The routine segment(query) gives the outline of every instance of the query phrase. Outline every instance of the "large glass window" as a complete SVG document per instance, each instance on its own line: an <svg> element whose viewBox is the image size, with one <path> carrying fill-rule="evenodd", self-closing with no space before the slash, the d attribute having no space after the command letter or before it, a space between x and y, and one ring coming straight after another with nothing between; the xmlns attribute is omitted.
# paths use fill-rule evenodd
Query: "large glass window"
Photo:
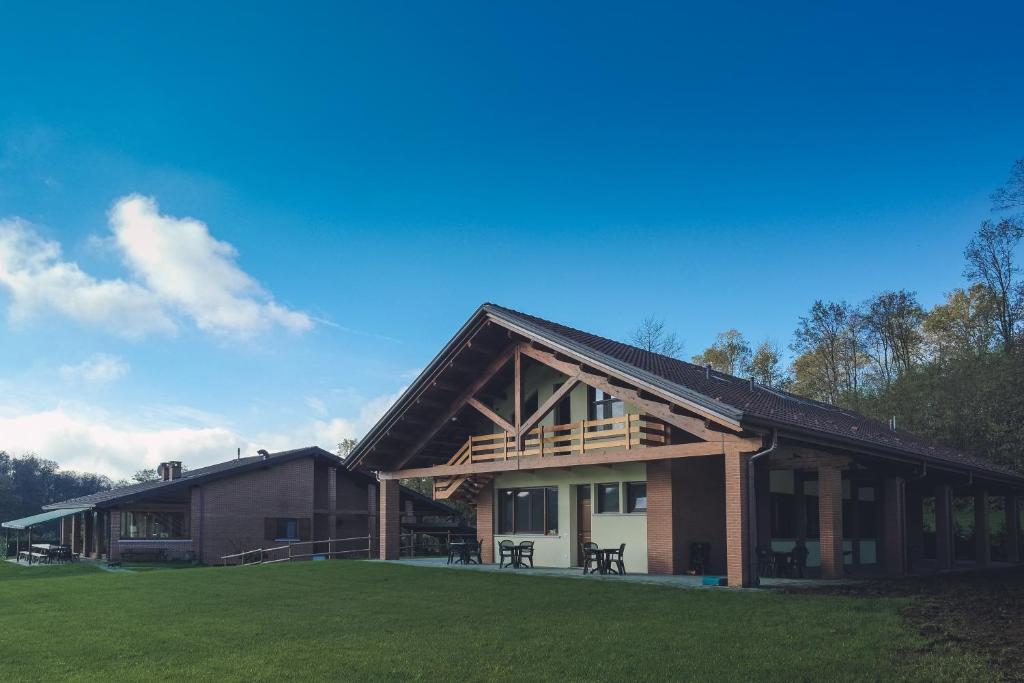
<svg viewBox="0 0 1024 683"><path fill-rule="evenodd" d="M598 420L602 419L622 416L625 414L624 405L622 401L599 389L589 388L589 415L588 419Z"/></svg>
<svg viewBox="0 0 1024 683"><path fill-rule="evenodd" d="M542 487L540 488L504 489L498 490L498 534L558 534L558 487Z"/></svg>
<svg viewBox="0 0 1024 683"><path fill-rule="evenodd" d="M619 483L606 483L604 484L597 484L598 513L616 513L620 511Z"/></svg>
<svg viewBox="0 0 1024 683"><path fill-rule="evenodd" d="M646 482L630 482L626 484L626 511L630 513L639 513L647 511L647 503Z"/></svg>
<svg viewBox="0 0 1024 683"><path fill-rule="evenodd" d="M121 539L184 539L188 537L186 528L184 512L152 511L135 511L122 511L121 534Z"/></svg>

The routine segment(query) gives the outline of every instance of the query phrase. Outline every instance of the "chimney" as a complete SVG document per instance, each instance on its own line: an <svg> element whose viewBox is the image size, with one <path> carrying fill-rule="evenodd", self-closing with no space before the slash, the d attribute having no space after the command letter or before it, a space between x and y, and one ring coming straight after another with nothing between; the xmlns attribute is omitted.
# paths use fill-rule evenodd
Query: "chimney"
<svg viewBox="0 0 1024 683"><path fill-rule="evenodd" d="M181 477L181 471L182 469L180 461L169 461L160 464L158 470L158 475L165 481L175 480Z"/></svg>
<svg viewBox="0 0 1024 683"><path fill-rule="evenodd" d="M264 460L267 460L270 456L269 452L264 449L259 449L257 452L260 457Z"/></svg>

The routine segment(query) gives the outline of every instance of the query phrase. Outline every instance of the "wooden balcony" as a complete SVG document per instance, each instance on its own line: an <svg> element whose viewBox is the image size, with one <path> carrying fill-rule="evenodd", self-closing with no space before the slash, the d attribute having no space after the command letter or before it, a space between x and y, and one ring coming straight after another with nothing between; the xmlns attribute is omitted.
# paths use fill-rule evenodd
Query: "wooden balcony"
<svg viewBox="0 0 1024 683"><path fill-rule="evenodd" d="M628 449L667 445L668 441L668 427L661 421L642 414L628 414L624 416L549 426L539 426L523 434L521 449L517 450L515 435L507 432L470 437L446 464L457 465L495 463L518 459L547 458L594 453L609 449ZM434 499L447 499L467 486L472 490L476 478L469 476L435 477L434 484Z"/></svg>

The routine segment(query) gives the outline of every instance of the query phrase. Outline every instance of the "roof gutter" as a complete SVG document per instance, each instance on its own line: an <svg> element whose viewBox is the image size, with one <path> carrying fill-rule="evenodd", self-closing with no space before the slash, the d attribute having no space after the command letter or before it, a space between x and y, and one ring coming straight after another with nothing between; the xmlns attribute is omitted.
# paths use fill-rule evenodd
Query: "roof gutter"
<svg viewBox="0 0 1024 683"><path fill-rule="evenodd" d="M778 448L778 430L773 428L771 446L751 456L747 462L747 470L748 508L747 512L748 522L749 547L748 560L752 586L759 586L758 559L757 553L758 537L756 485L756 465L759 460L767 457Z"/></svg>

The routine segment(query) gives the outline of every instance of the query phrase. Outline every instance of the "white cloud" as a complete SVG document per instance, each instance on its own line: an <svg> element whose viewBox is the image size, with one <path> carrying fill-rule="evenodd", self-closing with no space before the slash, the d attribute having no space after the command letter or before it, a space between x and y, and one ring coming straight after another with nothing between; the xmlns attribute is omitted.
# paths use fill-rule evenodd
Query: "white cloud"
<svg viewBox="0 0 1024 683"><path fill-rule="evenodd" d="M44 310L57 311L78 322L101 327L121 336L136 337L155 332L174 333L178 327L164 311L155 295L144 287L120 279L98 280L84 272L76 264L62 260L60 244L41 238L24 221L15 220L0 220L0 283L11 292L10 318L17 324Z"/></svg>
<svg viewBox="0 0 1024 683"><path fill-rule="evenodd" d="M61 468L105 474L115 479L123 478L140 469L151 468L166 460L180 460L191 469L231 459L240 447L243 455L254 455L260 447L273 451L317 445L333 453L341 439L361 437L402 393L398 392L371 399L362 404L354 416L311 420L291 428L249 436L221 423L183 426L180 421L163 421L137 420L84 406L60 406L47 410L24 412L10 406L0 406L0 447L12 454L32 452L59 463ZM159 409L155 414L212 417L205 413L178 406L171 414Z"/></svg>
<svg viewBox="0 0 1024 683"><path fill-rule="evenodd" d="M130 369L129 364L120 357L107 354L95 354L83 362L75 365L63 365L60 369L61 375L67 379L78 380L95 383L102 383L113 382L127 374Z"/></svg>
<svg viewBox="0 0 1024 683"><path fill-rule="evenodd" d="M306 404L312 411L319 415L326 415L327 411L326 405L324 401L314 396L306 397Z"/></svg>
<svg viewBox="0 0 1024 683"><path fill-rule="evenodd" d="M161 215L154 199L135 195L118 200L111 212L111 224L117 243L128 266L158 297L192 317L200 329L217 334L249 336L279 325L291 331L300 332L310 329L313 323L307 314L288 309L276 303L255 280L235 265L237 252L231 244L213 239L205 223L189 218L180 219Z"/></svg>
<svg viewBox="0 0 1024 683"><path fill-rule="evenodd" d="M40 237L27 223L18 219L0 220L0 284L11 293L10 319L18 323L45 311L56 311L78 322L102 328L125 337L139 337L153 333L174 334L178 329L178 316L189 317L199 329L215 335L248 338L278 326L296 333L311 329L314 321L306 314L281 305L235 262L238 253L232 245L214 238L205 224L192 218L179 219L160 214L155 199L133 195L117 201L110 214L111 242L133 274L134 280L94 278L75 263L63 260L60 243Z"/></svg>

